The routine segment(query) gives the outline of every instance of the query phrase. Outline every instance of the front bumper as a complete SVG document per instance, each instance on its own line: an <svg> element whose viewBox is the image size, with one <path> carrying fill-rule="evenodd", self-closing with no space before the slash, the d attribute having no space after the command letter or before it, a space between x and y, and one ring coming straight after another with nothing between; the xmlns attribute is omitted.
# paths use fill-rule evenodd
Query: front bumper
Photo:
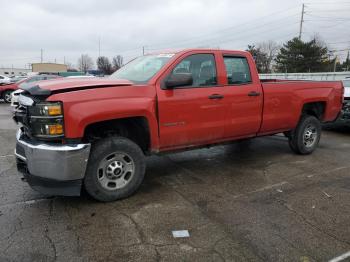
<svg viewBox="0 0 350 262"><path fill-rule="evenodd" d="M34 189L46 195L63 195L67 196L80 195L82 181L84 177L90 150L90 144L69 144L65 145L59 144L52 144L32 141L24 138L20 129L19 129L16 136L17 140L15 152L18 171L23 174L25 179L30 185Z"/></svg>

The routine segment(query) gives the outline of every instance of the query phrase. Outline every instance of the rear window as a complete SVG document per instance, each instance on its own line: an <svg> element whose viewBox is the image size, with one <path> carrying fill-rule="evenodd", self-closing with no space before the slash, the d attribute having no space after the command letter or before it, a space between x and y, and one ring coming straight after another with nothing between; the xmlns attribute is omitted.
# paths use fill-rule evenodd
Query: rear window
<svg viewBox="0 0 350 262"><path fill-rule="evenodd" d="M251 76L249 66L247 61L245 57L238 57L224 56L224 61L226 69L226 73L228 84L232 84L236 85L243 84L251 83Z"/></svg>

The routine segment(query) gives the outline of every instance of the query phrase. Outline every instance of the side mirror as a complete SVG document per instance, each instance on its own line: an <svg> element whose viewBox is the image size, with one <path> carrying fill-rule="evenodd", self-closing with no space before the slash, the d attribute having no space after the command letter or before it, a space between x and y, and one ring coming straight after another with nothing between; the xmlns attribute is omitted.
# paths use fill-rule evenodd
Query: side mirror
<svg viewBox="0 0 350 262"><path fill-rule="evenodd" d="M165 82L165 87L168 89L180 86L189 86L193 84L193 78L191 73L172 73Z"/></svg>

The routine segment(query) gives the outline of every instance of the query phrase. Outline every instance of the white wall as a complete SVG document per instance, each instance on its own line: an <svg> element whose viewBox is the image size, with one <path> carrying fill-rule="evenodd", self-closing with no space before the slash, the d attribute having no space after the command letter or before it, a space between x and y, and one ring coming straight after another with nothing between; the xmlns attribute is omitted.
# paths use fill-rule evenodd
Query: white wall
<svg viewBox="0 0 350 262"><path fill-rule="evenodd" d="M350 78L350 71L346 71L348 72L334 72L314 73L279 73L263 74L259 74L260 79L281 79L300 80L324 80L322 81L342 80L346 78Z"/></svg>

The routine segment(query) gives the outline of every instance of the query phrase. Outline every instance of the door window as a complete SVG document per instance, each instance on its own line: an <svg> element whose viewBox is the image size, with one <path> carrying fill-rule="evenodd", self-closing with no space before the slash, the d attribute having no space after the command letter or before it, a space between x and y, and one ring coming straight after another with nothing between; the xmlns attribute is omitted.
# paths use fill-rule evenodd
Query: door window
<svg viewBox="0 0 350 262"><path fill-rule="evenodd" d="M191 73L193 80L193 84L185 87L198 87L213 86L217 85L217 77L215 59L213 54L194 54L196 55L191 55L182 60L173 70L171 74Z"/></svg>
<svg viewBox="0 0 350 262"><path fill-rule="evenodd" d="M236 85L243 84L251 83L251 76L249 66L247 61L246 58L242 57L236 57L224 56L224 61L226 69L226 72L228 84L232 84Z"/></svg>
<svg viewBox="0 0 350 262"><path fill-rule="evenodd" d="M38 81L40 80L40 77L39 76L35 76L31 78L30 78L25 81L27 83Z"/></svg>

